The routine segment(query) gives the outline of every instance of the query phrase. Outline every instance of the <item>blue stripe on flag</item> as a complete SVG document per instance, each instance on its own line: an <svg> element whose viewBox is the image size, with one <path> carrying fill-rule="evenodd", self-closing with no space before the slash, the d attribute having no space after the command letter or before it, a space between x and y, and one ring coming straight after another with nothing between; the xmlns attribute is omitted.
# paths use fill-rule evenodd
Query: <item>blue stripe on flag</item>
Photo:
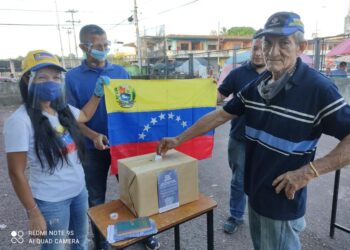
<svg viewBox="0 0 350 250"><path fill-rule="evenodd" d="M109 142L112 146L126 143L145 142L157 141L164 137L171 137L176 136L190 127L198 119L209 112L210 112L216 109L213 107L207 107L203 108L194 108L171 110L140 112L120 112L108 113ZM205 135L213 135L215 131L210 131Z"/></svg>

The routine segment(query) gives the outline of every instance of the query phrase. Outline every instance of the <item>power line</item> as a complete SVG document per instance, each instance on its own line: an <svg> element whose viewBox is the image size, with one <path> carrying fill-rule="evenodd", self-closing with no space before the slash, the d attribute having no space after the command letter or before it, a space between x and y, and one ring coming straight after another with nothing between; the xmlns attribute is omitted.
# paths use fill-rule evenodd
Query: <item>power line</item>
<svg viewBox="0 0 350 250"><path fill-rule="evenodd" d="M193 0L193 1L185 3L175 7L159 12L149 17L143 18L139 20L142 20L149 19L162 14L172 11L176 9L178 9L192 4L199 1L200 0Z"/></svg>
<svg viewBox="0 0 350 250"><path fill-rule="evenodd" d="M0 26L55 26L56 28L57 24L32 24L16 23L0 23Z"/></svg>
<svg viewBox="0 0 350 250"><path fill-rule="evenodd" d="M55 10L46 10L42 9L44 10L34 9L14 9L4 8L0 8L0 11L11 11L28 12L45 12L43 13L48 12L56 12ZM94 11L79 11L82 12L87 13L91 13ZM65 11L61 11L57 10L57 12L63 13L67 12Z"/></svg>
<svg viewBox="0 0 350 250"><path fill-rule="evenodd" d="M0 23L0 26L46 26L48 27L57 26L57 24L36 24L14 23ZM127 23L125 24L120 24L122 23L116 24L102 24L96 23L96 25L98 25L103 26L101 25L108 26L126 25L131 25ZM58 24L61 26L70 26L72 25L66 24ZM82 26L86 24L81 23L79 24L76 24L76 26Z"/></svg>
<svg viewBox="0 0 350 250"><path fill-rule="evenodd" d="M140 21L152 18L159 15L172 11L176 9L184 7L192 4L199 1L200 0L193 0L193 1L165 10L157 13L151 16L140 19L138 20ZM57 26L57 24L34 24L14 23L0 23L0 26L49 26L47 27L53 26ZM18 11L39 12L56 12L53 10L39 10L31 9L33 10L27 9L0 9L0 11ZM115 24L100 24L96 23L97 25L112 26L110 29L112 29L116 27L116 26L125 25L130 25L130 23L123 23L128 20L129 17ZM85 24L82 24L76 23L76 26L80 26ZM69 26L66 24L60 24L58 25L65 26ZM67 13L67 11L56 11L59 12ZM82 12L94 12L92 11L79 11ZM147 2L151 2L154 0L151 0Z"/></svg>
<svg viewBox="0 0 350 250"><path fill-rule="evenodd" d="M129 19L129 17L125 19L114 25L110 28L110 30L116 27L116 26L123 25L130 25L128 23L126 24L122 24Z"/></svg>

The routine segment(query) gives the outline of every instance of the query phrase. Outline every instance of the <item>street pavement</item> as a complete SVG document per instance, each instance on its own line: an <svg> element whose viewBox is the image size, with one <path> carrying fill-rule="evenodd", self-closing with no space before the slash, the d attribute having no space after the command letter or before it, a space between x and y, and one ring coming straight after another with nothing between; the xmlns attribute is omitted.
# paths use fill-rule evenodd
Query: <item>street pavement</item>
<svg viewBox="0 0 350 250"><path fill-rule="evenodd" d="M253 249L250 237L247 215L245 218L245 222L234 235L224 234L222 227L229 214L228 209L231 173L227 163L227 146L230 123L226 123L215 131L215 145L212 158L200 161L199 168L199 183L201 192L217 201L218 206L214 211L214 231L215 249L220 250L224 249L245 250ZM308 200L306 216L307 227L301 235L302 248L308 250L341 250L350 249L350 235L346 233L336 229L334 239L329 238L329 231L334 178L334 173L330 173L313 180L308 186ZM23 208L15 194L8 176L6 157L4 150L3 135L0 139L0 250L17 249L39 249L38 245L30 243L27 233L27 219ZM204 215L180 226L181 244L181 249L194 250L206 249L206 216ZM338 223L350 228L350 168L344 168L341 173L337 219ZM322 136L317 152L317 158L329 152L336 145L337 140L328 136ZM174 249L174 238L173 229L159 234L159 239L163 249ZM117 182L114 177L109 177L107 199L110 200L119 198ZM0 128L2 132L4 120L14 111L16 107L0 107ZM23 230L25 234L23 244L11 242L11 232ZM140 244L127 248L131 250L144 249L143 245ZM91 232L90 230L89 245L92 250ZM273 204L265 204L269 206Z"/></svg>

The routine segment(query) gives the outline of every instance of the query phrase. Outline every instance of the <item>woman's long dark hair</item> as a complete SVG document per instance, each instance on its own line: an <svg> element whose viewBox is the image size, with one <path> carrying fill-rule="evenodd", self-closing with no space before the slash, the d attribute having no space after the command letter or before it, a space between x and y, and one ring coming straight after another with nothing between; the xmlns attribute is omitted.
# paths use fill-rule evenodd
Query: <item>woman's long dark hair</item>
<svg viewBox="0 0 350 250"><path fill-rule="evenodd" d="M19 85L23 103L24 103L28 114L32 123L34 131L35 151L43 170L45 165L48 165L50 174L53 174L56 169L63 166L63 161L65 161L69 164L66 153L65 144L58 136L56 132L52 127L47 117L42 114L41 106L33 102L33 97L28 94L28 86L24 79L29 79L29 74L25 74L20 80ZM83 136L81 133L75 118L70 110L68 106L62 107L58 106L63 102L57 101L50 104L52 108L57 111L60 124L66 129L67 129L75 143L80 161L84 162L86 153L86 149Z"/></svg>

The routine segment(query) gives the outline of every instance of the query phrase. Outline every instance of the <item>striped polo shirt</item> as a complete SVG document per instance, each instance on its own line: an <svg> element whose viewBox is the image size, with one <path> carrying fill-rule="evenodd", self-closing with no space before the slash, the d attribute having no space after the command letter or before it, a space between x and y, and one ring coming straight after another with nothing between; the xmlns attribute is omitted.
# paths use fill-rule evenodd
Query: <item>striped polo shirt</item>
<svg viewBox="0 0 350 250"><path fill-rule="evenodd" d="M350 133L350 108L338 91L334 83L317 71L310 68L298 58L295 72L286 85L268 104L260 97L257 87L261 82L271 78L271 73L267 72L239 92L236 97L224 106L224 110L229 113L239 115L245 114L246 120L245 134L246 144L245 191L249 197L249 203L256 212L263 216L278 220L291 220L299 218L305 214L306 200L306 188L299 190L293 200L288 200L283 192L277 195L272 184L274 179L285 172L297 169L313 160L317 143L322 133L336 137L340 140Z"/></svg>
<svg viewBox="0 0 350 250"><path fill-rule="evenodd" d="M251 82L257 78L263 73L259 74L254 67L251 62L247 62L241 66L232 70L227 76L219 87L218 90L222 95L227 96L231 94L236 95L243 87ZM230 137L239 140L244 140L245 122L244 116L242 116L237 119L232 119L231 124Z"/></svg>

